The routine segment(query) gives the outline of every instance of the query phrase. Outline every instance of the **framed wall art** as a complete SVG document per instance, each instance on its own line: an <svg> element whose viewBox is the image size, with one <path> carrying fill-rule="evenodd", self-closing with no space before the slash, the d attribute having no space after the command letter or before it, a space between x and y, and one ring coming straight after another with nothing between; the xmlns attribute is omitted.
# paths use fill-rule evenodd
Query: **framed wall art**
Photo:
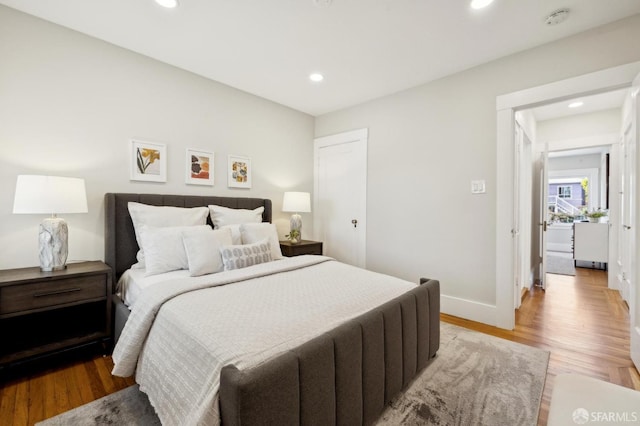
<svg viewBox="0 0 640 426"><path fill-rule="evenodd" d="M166 145L153 142L149 142L138 140L131 140L130 163L131 161L130 179L139 181L166 182L167 178L167 170Z"/></svg>
<svg viewBox="0 0 640 426"><path fill-rule="evenodd" d="M185 182L188 184L214 186L214 160L215 156L213 152L204 151L187 148L186 151L186 171Z"/></svg>
<svg viewBox="0 0 640 426"><path fill-rule="evenodd" d="M251 188L251 158L234 155L228 155L228 187L235 188Z"/></svg>

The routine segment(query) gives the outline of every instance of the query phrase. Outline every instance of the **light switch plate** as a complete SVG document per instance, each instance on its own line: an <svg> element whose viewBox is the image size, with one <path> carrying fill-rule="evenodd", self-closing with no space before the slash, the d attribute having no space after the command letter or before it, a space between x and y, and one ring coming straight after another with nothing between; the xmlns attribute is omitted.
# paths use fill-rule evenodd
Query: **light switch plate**
<svg viewBox="0 0 640 426"><path fill-rule="evenodd" d="M481 194L486 193L486 189L485 180L472 180L471 183L471 190L472 194Z"/></svg>

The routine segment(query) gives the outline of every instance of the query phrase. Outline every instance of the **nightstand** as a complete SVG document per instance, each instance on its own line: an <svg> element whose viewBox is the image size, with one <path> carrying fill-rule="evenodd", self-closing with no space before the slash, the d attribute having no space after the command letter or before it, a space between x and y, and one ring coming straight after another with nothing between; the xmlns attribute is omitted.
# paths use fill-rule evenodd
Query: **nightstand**
<svg viewBox="0 0 640 426"><path fill-rule="evenodd" d="M323 255L323 243L321 242L307 240L303 240L299 243L293 244L289 241L280 241L280 247L283 255L289 257L308 254L319 255Z"/></svg>
<svg viewBox="0 0 640 426"><path fill-rule="evenodd" d="M101 343L106 351L111 339L111 307L112 289L111 268L102 262L94 261L68 264L65 270L50 272L41 272L39 267L4 270L0 270L0 371L6 367L33 359L55 354L69 349L97 343Z"/></svg>

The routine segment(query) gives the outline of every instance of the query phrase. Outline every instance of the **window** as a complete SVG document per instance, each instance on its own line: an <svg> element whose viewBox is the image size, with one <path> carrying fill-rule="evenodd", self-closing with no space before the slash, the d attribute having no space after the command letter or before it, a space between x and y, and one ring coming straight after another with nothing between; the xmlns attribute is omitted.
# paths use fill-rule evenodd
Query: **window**
<svg viewBox="0 0 640 426"><path fill-rule="evenodd" d="M561 198L571 198L571 186L558 186L557 191L558 189L558 197Z"/></svg>

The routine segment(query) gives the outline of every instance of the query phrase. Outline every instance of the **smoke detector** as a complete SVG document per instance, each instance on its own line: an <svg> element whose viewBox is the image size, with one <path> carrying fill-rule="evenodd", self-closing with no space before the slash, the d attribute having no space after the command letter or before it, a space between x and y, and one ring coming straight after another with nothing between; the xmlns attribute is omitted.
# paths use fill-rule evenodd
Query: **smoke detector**
<svg viewBox="0 0 640 426"><path fill-rule="evenodd" d="M559 24L565 21L569 16L569 8L563 8L554 11L549 15L545 18L545 24L551 26Z"/></svg>
<svg viewBox="0 0 640 426"><path fill-rule="evenodd" d="M331 5L332 1L333 0L313 0L313 1L316 6L316 7L323 8L327 8Z"/></svg>

